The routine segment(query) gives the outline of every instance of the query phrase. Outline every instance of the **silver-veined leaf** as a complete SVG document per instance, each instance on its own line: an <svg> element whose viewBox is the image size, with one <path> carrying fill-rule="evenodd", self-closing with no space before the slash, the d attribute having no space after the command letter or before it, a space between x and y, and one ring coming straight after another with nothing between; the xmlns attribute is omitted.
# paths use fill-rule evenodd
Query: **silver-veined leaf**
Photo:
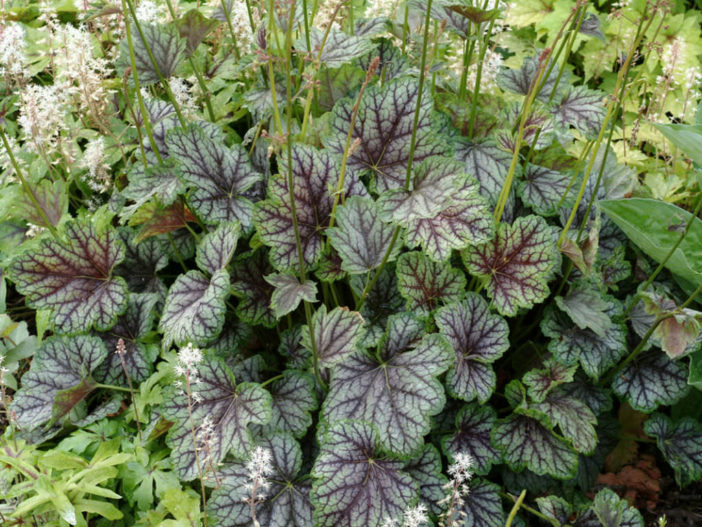
<svg viewBox="0 0 702 527"><path fill-rule="evenodd" d="M531 407L545 414L554 426L558 426L562 435L573 447L578 453L591 454L597 445L597 435L595 429L597 419L591 410L584 402L569 396L561 390L555 390L548 394L544 401Z"/></svg>
<svg viewBox="0 0 702 527"><path fill-rule="evenodd" d="M483 475L489 472L493 463L499 461L499 452L491 445L491 432L495 425L496 419L496 412L489 406L480 406L475 402L462 407L456 416L455 422L456 430L453 434L445 436L442 440L442 449L451 462L458 453L470 454L474 461L473 471L477 474Z"/></svg>
<svg viewBox="0 0 702 527"><path fill-rule="evenodd" d="M132 24L131 32L133 37L133 48L139 80L142 85L155 83L159 81L159 73L165 80L173 75L182 59L186 46L186 40L180 37L178 31L174 25L166 25L141 23L140 27L143 32L143 40L136 26ZM126 37L120 45L120 55L118 63L122 70L126 68L131 68L131 64L129 47ZM152 56L156 66L151 61Z"/></svg>
<svg viewBox="0 0 702 527"><path fill-rule="evenodd" d="M320 48L322 48L322 52L320 58L321 63L328 68L338 68L366 54L373 48L373 44L370 39L354 35L349 35L338 29L331 27L327 36L324 31L314 28L310 28L309 37L310 37L311 51L315 59L318 57ZM298 49L306 48L306 42L301 38L296 45Z"/></svg>
<svg viewBox="0 0 702 527"><path fill-rule="evenodd" d="M465 514L463 527L503 527L505 522L505 515L500 496L500 486L483 479L475 479L469 485L470 491L464 499L464 503L461 511Z"/></svg>
<svg viewBox="0 0 702 527"><path fill-rule="evenodd" d="M572 321L581 329L590 329L600 337L604 337L607 331L613 324L609 314L614 299L605 297L601 292L592 287L589 287L583 284L578 284L570 289L568 293L564 296L556 296L555 301L559 308L569 315Z"/></svg>
<svg viewBox="0 0 702 527"><path fill-rule="evenodd" d="M561 202L566 206L571 204L568 198L564 199L570 183L571 177L563 173L541 166L529 164L524 174L523 180L518 183L517 192L523 202L537 213L543 216L553 216L558 214L558 207Z"/></svg>
<svg viewBox="0 0 702 527"><path fill-rule="evenodd" d="M281 379L272 382L268 388L272 397L271 419L264 429L266 433L272 431L289 433L298 438L303 436L312 423L312 417L310 413L317 408L317 400L314 381L308 374L293 370L286 370Z"/></svg>
<svg viewBox="0 0 702 527"><path fill-rule="evenodd" d="M267 282L275 287L271 299L271 305L277 317L281 317L293 311L297 308L301 301L305 301L313 303L317 301L317 283L311 280L305 280L302 284L297 277L292 274L286 273L277 273L263 277Z"/></svg>
<svg viewBox="0 0 702 527"><path fill-rule="evenodd" d="M387 518L398 518L417 499L418 485L404 469L404 464L385 454L379 445L379 434L371 424L352 421L342 421L331 426L326 432L313 471L312 501L315 506L314 519L317 527L378 527Z"/></svg>
<svg viewBox="0 0 702 527"><path fill-rule="evenodd" d="M180 344L191 342L197 345L203 345L217 336L221 330L224 322L226 308L225 301L229 295L230 277L226 270L219 270L214 273L210 280L199 271L190 271L178 277L169 290L160 322L159 329L164 333L162 345L165 350L173 343Z"/></svg>
<svg viewBox="0 0 702 527"><path fill-rule="evenodd" d="M447 388L452 395L468 402L476 398L482 403L488 400L495 389L496 377L491 365L496 360L509 348L508 329L506 321L498 315L490 313L487 303L476 294L470 292L464 301L441 308L436 315L436 323L439 329L448 339L455 353L455 360L447 375Z"/></svg>
<svg viewBox="0 0 702 527"><path fill-rule="evenodd" d="M357 349L357 344L362 335L363 329L363 319L359 313L344 307L338 307L328 311L324 304L313 315L310 327L304 326L302 332L302 343L305 348L312 352L315 347L320 366L331 367L343 361ZM313 349L312 336L315 340Z"/></svg>
<svg viewBox="0 0 702 527"><path fill-rule="evenodd" d="M681 486L685 486L694 481L699 481L702 476L702 425L694 419L687 417L673 423L667 416L660 414L654 414L644 425L645 432L656 439L658 446L665 458L674 470L676 482Z"/></svg>
<svg viewBox="0 0 702 527"><path fill-rule="evenodd" d="M566 89L561 95L554 98L554 105L551 110L556 124L567 131L572 126L583 134L588 137L596 136L600 129L604 120L605 113L604 100L604 93L589 89L584 86L577 86Z"/></svg>
<svg viewBox="0 0 702 527"><path fill-rule="evenodd" d="M442 506L438 503L445 497L446 492L444 487L448 481L446 477L442 473L442 465L441 456L438 450L432 444L427 444L421 452L419 456L413 459L405 466L405 470L419 485L420 501L426 503L432 513L438 516L442 511Z"/></svg>
<svg viewBox="0 0 702 527"><path fill-rule="evenodd" d="M252 253L245 254L234 264L232 272L232 291L239 299L236 309L236 315L242 320L250 324L256 325L260 324L269 327L276 326L276 317L272 307L270 307L274 287L267 282L264 277L273 271L266 253L262 249Z"/></svg>
<svg viewBox="0 0 702 527"><path fill-rule="evenodd" d="M398 282L397 286L400 293L407 301L406 308L410 311L423 313L430 312L437 308L440 303L447 304L460 301L465 294L466 282L465 275L459 270L452 267L448 264L440 264L428 259L423 252L411 252L400 255L396 267Z"/></svg>
<svg viewBox="0 0 702 527"><path fill-rule="evenodd" d="M491 203L496 203L510 167L512 155L491 142L482 142L478 143L460 143L456 151L456 158L465 164L465 172L478 180L481 194L489 199Z"/></svg>
<svg viewBox="0 0 702 527"><path fill-rule="evenodd" d="M387 336L374 355L359 350L334 367L329 391L323 407L323 417L330 423L347 419L363 420L372 424L378 429L380 443L391 452L403 455L408 455L419 450L430 427L430 416L437 414L444 407L445 397L442 385L437 378L451 363L451 349L443 336L435 334L421 336L423 331L414 318L408 315L399 315L389 318ZM403 333L402 343L391 337Z"/></svg>
<svg viewBox="0 0 702 527"><path fill-rule="evenodd" d="M553 359L548 359L544 361L543 368L531 370L523 376L523 381L527 388L530 398L537 403L543 402L547 395L556 387L562 384L572 382L575 373L577 369L577 365L564 365Z"/></svg>
<svg viewBox="0 0 702 527"><path fill-rule="evenodd" d="M214 230L203 237L198 246L196 252L196 264L202 270L212 275L218 271L224 269L228 266L236 248L240 232L240 225L237 223L222 223Z"/></svg>

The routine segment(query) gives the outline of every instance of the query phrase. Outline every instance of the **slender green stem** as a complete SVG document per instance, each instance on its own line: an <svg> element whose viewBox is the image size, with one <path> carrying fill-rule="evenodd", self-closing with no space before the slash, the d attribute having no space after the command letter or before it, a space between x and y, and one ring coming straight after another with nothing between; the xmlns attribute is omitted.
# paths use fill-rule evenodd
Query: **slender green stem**
<svg viewBox="0 0 702 527"><path fill-rule="evenodd" d="M510 512L506 522L505 527L511 527L512 523L515 518L518 511L522 505L524 500L526 496L526 489L524 489L516 500L514 500L514 505Z"/></svg>
<svg viewBox="0 0 702 527"><path fill-rule="evenodd" d="M474 129L477 113L477 103L480 87L484 62L484 57L488 48L489 41L487 38L481 45L479 52L478 66L477 68L475 84L473 92L471 112L468 136L471 140L473 137ZM488 37L491 33L496 19L494 17L490 22L487 31ZM481 28L479 24L477 28Z"/></svg>
<svg viewBox="0 0 702 527"><path fill-rule="evenodd" d="M556 520L547 516L527 505L522 501L520 507L528 512L544 521L548 522L555 527L561 527L561 523ZM515 505L519 498L517 498L505 492L500 492L500 496L510 499Z"/></svg>
<svg viewBox="0 0 702 527"><path fill-rule="evenodd" d="M234 48L235 56L236 60L239 61L241 57L240 51L238 45L235 32L231 20L231 14L228 9L226 4L226 0L221 0L221 3L226 22L231 36ZM254 31L253 27L253 23L251 20L252 26L252 31Z"/></svg>
<svg viewBox="0 0 702 527"><path fill-rule="evenodd" d="M264 387L274 382L283 378L284 378L284 374L279 374L261 383L261 387Z"/></svg>
<svg viewBox="0 0 702 527"><path fill-rule="evenodd" d="M469 23L466 40L464 44L462 61L461 76L459 80L458 97L459 101L463 101L465 94L469 65L468 61L469 61L471 55L470 50L470 45L474 42L469 39L470 35L470 23Z"/></svg>
<svg viewBox="0 0 702 527"><path fill-rule="evenodd" d="M127 11L127 0L121 0L123 13L125 18L125 30L129 51L132 75L135 87L135 91L139 108L141 115L141 119L144 125L150 145L160 164L163 160L154 137L152 129L150 116L147 110L142 97L136 61L130 24L126 15Z"/></svg>
<svg viewBox="0 0 702 527"><path fill-rule="evenodd" d="M117 391L130 392L129 388L113 385L98 383L94 385L97 389L98 388L108 389Z"/></svg>
<svg viewBox="0 0 702 527"><path fill-rule="evenodd" d="M57 236L57 232L54 226L48 218L33 190L25 178L20 167L15 158L3 127L0 127L0 133L4 147L8 155L16 174L20 180L22 186L29 197L42 220L55 239Z"/></svg>
<svg viewBox="0 0 702 527"><path fill-rule="evenodd" d="M140 22L138 21L132 0L126 0L130 12L135 26L136 27L145 49L148 55L153 68L157 75L162 86L175 110L177 116L182 127L186 127L186 122L184 118L180 107L170 87L168 80L164 78L159 66L155 59L150 45L144 35ZM125 25L129 26L128 20Z"/></svg>

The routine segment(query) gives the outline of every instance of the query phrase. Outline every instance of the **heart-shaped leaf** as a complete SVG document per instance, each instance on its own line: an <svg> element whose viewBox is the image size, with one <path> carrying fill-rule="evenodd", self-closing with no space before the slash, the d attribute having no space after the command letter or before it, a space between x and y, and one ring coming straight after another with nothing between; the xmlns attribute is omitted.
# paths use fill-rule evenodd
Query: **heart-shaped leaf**
<svg viewBox="0 0 702 527"><path fill-rule="evenodd" d="M362 422L342 421L330 427L324 437L313 471L312 501L315 506L314 519L318 527L354 527L379 525L384 519L401 517L406 508L415 501L418 493L418 485L408 473L403 470L403 463L385 454L379 445L379 433L370 425Z"/></svg>
<svg viewBox="0 0 702 527"><path fill-rule="evenodd" d="M491 445L491 432L495 425L496 419L496 412L489 406L479 406L476 402L463 406L456 416L455 424L456 430L453 434L445 436L442 440L443 451L452 463L457 454L467 454L471 456L474 462L473 471L477 474L488 474L493 463L499 460L499 455L496 449Z"/></svg>
<svg viewBox="0 0 702 527"><path fill-rule="evenodd" d="M30 370L22 378L22 387L14 396L10 409L16 416L16 421L19 426L29 431L51 420L57 420L63 417L89 394L96 386L90 375L107 358L107 351L99 337L81 335L73 337L50 337L45 340L35 354Z"/></svg>
<svg viewBox="0 0 702 527"><path fill-rule="evenodd" d="M377 203L369 198L351 197L336 211L336 226L327 230L330 243L338 253L342 260L341 268L350 274L360 274L373 270L381 264L393 238L395 229L391 226L380 221ZM387 261L393 261L399 252L399 244L395 244Z"/></svg>
<svg viewBox="0 0 702 527"><path fill-rule="evenodd" d="M489 199L491 203L496 203L510 167L512 155L491 142L460 143L456 150L456 158L465 164L465 172L478 180L481 194Z"/></svg>
<svg viewBox="0 0 702 527"><path fill-rule="evenodd" d="M684 364L672 360L660 352L653 350L631 363L614 378L612 385L614 392L628 401L634 409L648 413L652 412L660 405L672 405L683 397L687 391L687 372Z"/></svg>
<svg viewBox="0 0 702 527"><path fill-rule="evenodd" d="M113 276L114 267L124 259L125 249L115 230L109 228L100 234L93 225L85 222L74 222L66 225L66 240L43 239L39 247L16 258L10 268L10 278L14 281L19 292L26 295L28 304L37 309L51 309L56 331L62 333L76 333L85 331L92 327L102 330L109 329L127 306L127 289L125 281L120 277Z"/></svg>
<svg viewBox="0 0 702 527"><path fill-rule="evenodd" d="M491 314L487 303L475 293L469 293L464 301L441 308L436 315L436 323L441 333L447 337L455 352L455 362L451 367L447 375L447 388L453 396L469 401L476 398L482 403L488 400L495 389L496 377L491 365L496 360L509 348L508 329L506 321L498 315Z"/></svg>
<svg viewBox="0 0 702 527"><path fill-rule="evenodd" d="M306 265L311 265L321 257L324 247L323 232L329 225L339 170L338 161L326 150L319 150L309 146L298 144L292 147L292 173L295 202L295 213L303 256ZM255 217L257 232L264 244L271 246L271 261L278 269L289 269L298 265L298 256L289 186L287 156L283 155L278 158L281 173L270 180L266 200L258 203L256 207ZM345 196L367 195L367 191L355 174L347 174L345 181Z"/></svg>
<svg viewBox="0 0 702 527"><path fill-rule="evenodd" d="M351 311L347 308L336 307L329 312L324 304L312 315L311 328L319 364L324 367L331 367L343 361L356 350L357 344L362 335L363 327L363 320L358 312ZM302 345L313 353L313 345L309 327L304 325L302 333Z"/></svg>
<svg viewBox="0 0 702 527"><path fill-rule="evenodd" d="M190 271L178 277L169 290L161 318L159 328L163 333L162 348L167 349L172 343L181 344L192 342L197 345L203 345L217 336L221 330L224 322L226 308L225 301L229 295L230 277L226 270L215 271L210 280L199 271Z"/></svg>
<svg viewBox="0 0 702 527"><path fill-rule="evenodd" d="M220 141L212 140L200 126L193 124L184 130L176 129L168 133L166 141L171 155L179 161L180 175L185 185L191 190L188 196L188 205L206 224L239 221L246 230L252 223L253 205L245 192L255 183L261 180L261 175L255 171L244 148L240 145L234 145L229 149Z"/></svg>
<svg viewBox="0 0 702 527"><path fill-rule="evenodd" d="M608 312L610 311L613 299L604 297L601 292L581 284L572 288L565 297L559 296L555 297L555 301L559 308L568 314L571 319L579 328L584 329L588 328L600 337L604 337L608 329L612 327L612 322Z"/></svg>
<svg viewBox="0 0 702 527"><path fill-rule="evenodd" d="M360 145L348 157L347 165L349 173L356 174L371 173L374 177L375 188L380 194L392 188L401 188L404 184L409 159L410 145L419 90L417 80L402 79L386 83L382 86L371 86L365 91L359 106L351 137L360 139ZM432 103L425 90L416 127L416 140L413 163L419 163L430 156L442 154L445 149L436 138L436 131L432 124ZM328 149L341 155L344 151L353 113L354 99L344 99L334 107L331 124L332 132L325 142Z"/></svg>
<svg viewBox="0 0 702 527"><path fill-rule="evenodd" d="M174 387L164 399L162 409L164 417L176 422L167 435L167 443L172 449L171 455L174 466L182 480L188 481L198 477L198 462L194 456L200 456L200 463L204 462L205 456L202 445L198 444L196 452L193 442L192 426L196 427L197 432L204 423L209 424L207 447L207 454L210 464L215 467L230 453L240 459L246 458L253 445L251 434L248 427L253 424L265 425L271 417L271 396L257 384L249 383L236 384L233 373L222 361L212 358L206 358L197 367L197 383L191 385L191 397L184 393L182 388ZM189 417L192 411L192 425Z"/></svg>
<svg viewBox="0 0 702 527"><path fill-rule="evenodd" d="M465 514L464 527L503 527L505 523L505 515L500 496L500 489L498 485L482 479L476 479L470 483L470 490L468 494L464 499L464 504L461 510Z"/></svg>
<svg viewBox="0 0 702 527"><path fill-rule="evenodd" d="M406 309L412 311L422 313L432 312L441 303L447 304L459 301L463 298L466 287L466 280L463 273L447 264L440 264L428 259L422 252L411 252L400 255L396 267L399 293L407 300Z"/></svg>
<svg viewBox="0 0 702 527"><path fill-rule="evenodd" d="M445 404L443 388L436 377L447 369L451 361L450 347L442 336L435 334L422 336L422 327L409 314L390 317L385 342L374 356L360 350L335 366L328 394L323 407L323 416L329 423L347 419L357 419L371 423L378 429L380 443L391 452L406 455L416 452L423 443L423 438L430 430L429 417L439 412ZM400 347L390 340L392 335L402 333L404 341Z"/></svg>
<svg viewBox="0 0 702 527"><path fill-rule="evenodd" d="M272 397L271 419L265 427L266 432L272 431L289 433L298 438L303 436L312 423L310 412L317 408L317 399L314 389L314 380L305 373L293 370L286 370L281 379L274 381L268 388Z"/></svg>
<svg viewBox="0 0 702 527"><path fill-rule="evenodd" d="M504 315L515 316L520 308L528 308L543 301L549 294L548 281L557 256L555 245L551 229L541 217L535 216L518 217L511 226L503 223L499 225L495 239L481 246L469 247L464 254L466 264L470 272L480 277L485 281L487 290L499 312Z"/></svg>
<svg viewBox="0 0 702 527"><path fill-rule="evenodd" d="M662 414L655 414L644 425L645 432L656 439L659 448L674 470L676 482L681 486L685 486L702 478L702 425L694 419L686 417L675 423Z"/></svg>
<svg viewBox="0 0 702 527"><path fill-rule="evenodd" d="M548 394L544 401L533 406L536 410L545 414L554 425L559 427L562 434L578 453L591 454L597 445L597 436L594 426L597 422L596 417L585 403L568 395L559 389Z"/></svg>

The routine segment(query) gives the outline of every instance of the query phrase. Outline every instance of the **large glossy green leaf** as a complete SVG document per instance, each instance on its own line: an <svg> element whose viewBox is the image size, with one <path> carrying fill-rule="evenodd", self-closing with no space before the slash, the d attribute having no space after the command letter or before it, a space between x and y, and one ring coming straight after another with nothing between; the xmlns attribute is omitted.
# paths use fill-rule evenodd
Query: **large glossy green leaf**
<svg viewBox="0 0 702 527"><path fill-rule="evenodd" d="M683 209L672 204L652 199L632 198L633 199L605 200L599 202L602 209L627 235L634 243L650 257L661 263L680 238L681 234L679 227L689 221L691 214ZM695 218L685 237L666 263L666 267L675 274L695 285L702 285L702 220Z"/></svg>
<svg viewBox="0 0 702 527"><path fill-rule="evenodd" d="M653 123L656 128L668 139L676 146L678 147L698 165L702 167L702 125L672 124L663 124Z"/></svg>

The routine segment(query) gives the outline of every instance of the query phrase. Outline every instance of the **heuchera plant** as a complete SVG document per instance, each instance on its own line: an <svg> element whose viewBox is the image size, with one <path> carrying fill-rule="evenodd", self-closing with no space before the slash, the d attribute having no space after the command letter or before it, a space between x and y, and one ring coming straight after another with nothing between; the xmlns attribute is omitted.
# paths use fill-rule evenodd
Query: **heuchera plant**
<svg viewBox="0 0 702 527"><path fill-rule="evenodd" d="M691 194L689 208L638 196L638 174L616 158L621 103L638 81L630 62L667 18L664 6L648 2L606 92L584 82L568 62L573 43L606 38L591 5L577 1L538 51L512 67L488 65L514 54L500 35L504 7L491 1L426 0L368 8L365 18L349 3L295 1L257 4L229 0L208 9L168 3L169 20L141 20L131 0L93 13L94 18L119 13L125 23L116 61L114 104L120 129L111 133L113 182L101 193L55 163L37 169L42 156L10 121L15 107L5 107L1 134L10 182L3 189L16 203L2 224L4 256L0 300L24 298L24 326L2 322L0 333L12 376L6 440L73 448L77 431L121 419L122 449L133 454L111 491L87 484L92 500L66 486L39 495L9 516L16 519L33 507L56 507L62 522L86 526L91 514L113 524L184 525L323 527L550 525L644 527L642 514L610 489L590 493L605 460L621 439L616 420L622 409L651 415L639 431L657 445L681 486L702 478L702 423L667 409L702 387L702 314L694 300L702 288L702 191ZM697 130L668 126L662 132L702 167ZM33 345L25 321L38 333L39 343L27 372L16 368L29 354L4 343ZM178 94L172 76L190 76L202 107ZM19 453L9 448L2 459L19 474L29 474ZM82 463L72 458L48 466L62 470Z"/></svg>

